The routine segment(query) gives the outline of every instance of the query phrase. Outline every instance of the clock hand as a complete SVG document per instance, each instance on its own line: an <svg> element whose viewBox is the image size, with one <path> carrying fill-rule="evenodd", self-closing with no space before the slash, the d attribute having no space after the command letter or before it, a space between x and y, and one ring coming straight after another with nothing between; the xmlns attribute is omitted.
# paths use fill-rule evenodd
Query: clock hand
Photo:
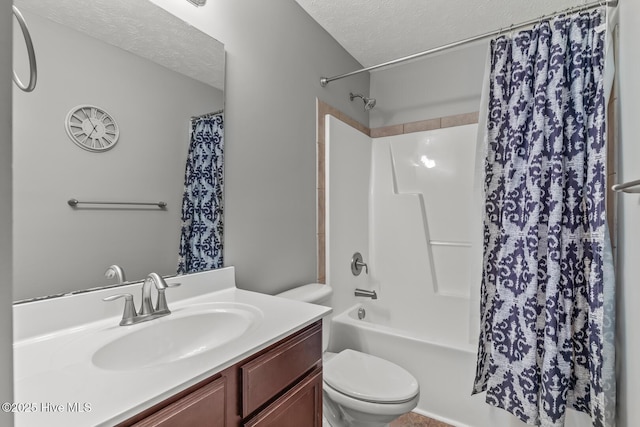
<svg viewBox="0 0 640 427"><path fill-rule="evenodd" d="M91 137L95 131L96 130L96 126L94 124L93 129L88 135L87 133L87 136L84 142L86 143Z"/></svg>
<svg viewBox="0 0 640 427"><path fill-rule="evenodd" d="M93 120L92 122L91 119L89 119L90 123L93 127L92 131L87 135L87 139L84 141L88 141L96 130L97 126L97 124L93 124Z"/></svg>
<svg viewBox="0 0 640 427"><path fill-rule="evenodd" d="M88 120L90 124L93 128L91 132L87 135L88 139L96 130L96 126L98 126L93 122L92 117L95 117L95 110L91 109L89 109L89 114L84 107L83 109L82 109L82 110L85 116L85 120ZM84 127L84 122L83 125Z"/></svg>

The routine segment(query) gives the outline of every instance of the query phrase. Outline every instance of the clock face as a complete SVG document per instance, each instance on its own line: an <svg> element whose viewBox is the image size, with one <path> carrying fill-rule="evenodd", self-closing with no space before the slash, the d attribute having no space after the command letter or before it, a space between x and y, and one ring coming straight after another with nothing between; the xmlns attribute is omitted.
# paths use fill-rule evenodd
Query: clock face
<svg viewBox="0 0 640 427"><path fill-rule="evenodd" d="M76 145L86 150L94 152L99 152L109 150L117 143L119 135L119 130L115 121L111 115L102 109L91 105L82 105L72 108L67 115L65 123L66 130L68 135Z"/></svg>

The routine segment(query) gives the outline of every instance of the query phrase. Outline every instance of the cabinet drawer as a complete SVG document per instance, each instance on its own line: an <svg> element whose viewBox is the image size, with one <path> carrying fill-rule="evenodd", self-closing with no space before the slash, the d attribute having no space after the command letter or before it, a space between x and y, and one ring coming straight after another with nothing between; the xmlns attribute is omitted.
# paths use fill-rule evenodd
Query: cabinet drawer
<svg viewBox="0 0 640 427"><path fill-rule="evenodd" d="M302 381L250 420L244 424L244 427L322 427L322 368L319 367Z"/></svg>
<svg viewBox="0 0 640 427"><path fill-rule="evenodd" d="M242 390L242 417L245 418L291 385L305 374L321 363L322 355L322 322L317 322L316 324L287 341L255 359L241 366Z"/></svg>
<svg viewBox="0 0 640 427"><path fill-rule="evenodd" d="M223 377L211 383L210 383L180 399L151 415L134 424L134 427L180 427L189 426L216 427L225 426L226 404L226 378Z"/></svg>

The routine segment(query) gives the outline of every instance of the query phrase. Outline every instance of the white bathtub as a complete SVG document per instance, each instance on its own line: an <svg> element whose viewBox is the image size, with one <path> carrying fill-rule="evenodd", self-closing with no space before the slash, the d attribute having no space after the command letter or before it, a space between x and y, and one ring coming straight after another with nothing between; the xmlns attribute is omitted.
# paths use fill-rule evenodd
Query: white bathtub
<svg viewBox="0 0 640 427"><path fill-rule="evenodd" d="M472 426L477 417L475 406L483 405L482 398L470 397L475 365L475 352L468 348L456 348L435 343L417 333L395 329L389 325L377 323L375 317L375 302L356 305L344 312L333 317L331 328L331 347L335 351L350 348L381 357L402 366L417 378L421 387L419 404L414 411L457 426ZM367 314L363 320L358 319L359 308L364 308ZM378 317L380 322L388 323L388 319Z"/></svg>
<svg viewBox="0 0 640 427"><path fill-rule="evenodd" d="M389 319L380 316L376 319L376 300L355 305L346 311L332 317L330 350L337 351L347 348L351 348L386 359L403 367L418 379L420 386L420 400L414 412L460 427L522 427L526 425L504 411L487 405L484 401L484 394L470 396L475 373L476 351L471 346L463 343L459 345L441 343L429 337L427 332L406 331L394 328ZM582 414L569 410L565 426L583 427L591 424L589 418ZM366 314L364 319L358 320L358 311L364 307Z"/></svg>

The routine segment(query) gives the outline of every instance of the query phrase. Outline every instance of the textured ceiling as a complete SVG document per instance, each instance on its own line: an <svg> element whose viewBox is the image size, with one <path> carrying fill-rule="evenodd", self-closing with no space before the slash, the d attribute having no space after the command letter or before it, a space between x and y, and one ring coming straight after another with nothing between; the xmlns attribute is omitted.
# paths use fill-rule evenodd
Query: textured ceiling
<svg viewBox="0 0 640 427"><path fill-rule="evenodd" d="M15 0L15 4L21 9L27 10L131 52L173 70L218 88L224 91L224 45L147 0Z"/></svg>
<svg viewBox="0 0 640 427"><path fill-rule="evenodd" d="M330 34L357 60L365 67L374 65L499 29L571 7L584 4L584 0L296 0L310 16Z"/></svg>

